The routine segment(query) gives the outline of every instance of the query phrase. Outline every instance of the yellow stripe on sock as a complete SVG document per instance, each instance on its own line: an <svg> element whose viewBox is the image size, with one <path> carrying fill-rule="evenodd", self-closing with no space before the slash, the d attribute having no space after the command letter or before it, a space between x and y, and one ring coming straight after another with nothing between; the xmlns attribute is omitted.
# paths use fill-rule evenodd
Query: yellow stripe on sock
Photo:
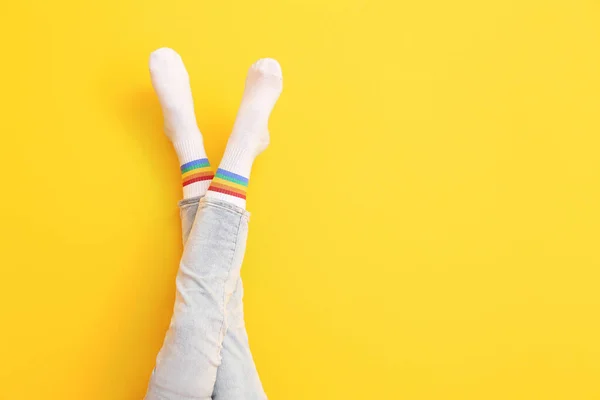
<svg viewBox="0 0 600 400"><path fill-rule="evenodd" d="M199 174L197 173L211 172L212 170L210 166L201 168L195 169L193 169L189 171L182 174L182 179L184 179L184 180L188 177L192 175Z"/></svg>
<svg viewBox="0 0 600 400"><path fill-rule="evenodd" d="M225 180L215 176L215 178L213 178L213 182L218 183L222 185L228 186L242 191L246 194L247 188L248 187L226 180Z"/></svg>

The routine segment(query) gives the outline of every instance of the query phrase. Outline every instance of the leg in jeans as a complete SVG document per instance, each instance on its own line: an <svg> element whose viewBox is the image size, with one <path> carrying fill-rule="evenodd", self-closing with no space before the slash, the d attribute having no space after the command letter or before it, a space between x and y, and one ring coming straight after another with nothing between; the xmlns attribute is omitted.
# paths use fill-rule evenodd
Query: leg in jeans
<svg viewBox="0 0 600 400"><path fill-rule="evenodd" d="M206 194L206 199L211 199L229 202L243 208L246 206L246 192L253 163L255 159L269 144L268 120L275 104L282 90L282 73L279 64L274 59L261 59L250 68L246 80L245 88L239 111L222 160ZM266 398L256 371L249 348L248 339L244 325L242 303L243 288L240 280L236 291L228 309L228 318L230 322L222 353L223 361L218 373L213 399L218 400L262 399Z"/></svg>
<svg viewBox="0 0 600 400"><path fill-rule="evenodd" d="M245 242L246 216L242 210L213 202L205 205L198 214L198 223L189 232L191 239L184 252L176 280L177 291L173 317L162 348L158 355L147 393L147 399L210 399L213 391L225 328L225 305L229 289L236 281L235 275L242 261L234 259L237 247ZM152 83L158 96L164 115L165 132L173 144L181 165L184 199L204 195L214 175L206 157L201 133L197 128L188 74L179 55L170 49L159 49L150 56L150 68Z"/></svg>
<svg viewBox="0 0 600 400"><path fill-rule="evenodd" d="M281 68L275 60L263 59L254 64L249 70L244 94L238 115L223 158L216 175L208 189L206 198L229 202L240 207L246 207L246 188L255 157L263 151L269 143L268 120L271 112L281 92L282 87ZM242 298L243 294L243 286L240 278L227 308L227 332L223 342L222 363L219 367L213 395L213 399L220 400L266 399L250 350L244 322ZM187 228L192 218L194 207L193 202L185 201L181 203L184 244Z"/></svg>

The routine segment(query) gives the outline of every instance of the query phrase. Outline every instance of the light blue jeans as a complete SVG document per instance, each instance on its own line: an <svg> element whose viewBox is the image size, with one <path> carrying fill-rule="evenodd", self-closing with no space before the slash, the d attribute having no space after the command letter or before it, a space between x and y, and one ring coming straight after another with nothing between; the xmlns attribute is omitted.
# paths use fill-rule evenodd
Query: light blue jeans
<svg viewBox="0 0 600 400"><path fill-rule="evenodd" d="M185 199L179 203L183 234L184 250L176 280L176 297L173 316L162 347L158 355L146 396L146 400L223 400L266 399L249 347L244 321L242 300L243 292L240 271L245 251L248 228L249 213L229 203L201 198Z"/></svg>

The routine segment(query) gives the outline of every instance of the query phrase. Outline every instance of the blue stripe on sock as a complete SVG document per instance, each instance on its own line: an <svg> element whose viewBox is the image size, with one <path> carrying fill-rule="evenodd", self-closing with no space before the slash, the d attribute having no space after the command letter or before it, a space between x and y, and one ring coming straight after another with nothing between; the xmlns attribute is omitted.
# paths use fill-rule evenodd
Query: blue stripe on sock
<svg viewBox="0 0 600 400"><path fill-rule="evenodd" d="M249 181L248 178L246 178L242 176L225 170L220 168L218 168L215 176L219 176L225 179L231 178L239 183L244 185L247 186Z"/></svg>
<svg viewBox="0 0 600 400"><path fill-rule="evenodd" d="M181 170L182 172L186 172L191 169L206 167L210 165L209 162L207 158L202 158L204 159L200 159L192 161L191 161L182 165L181 166Z"/></svg>

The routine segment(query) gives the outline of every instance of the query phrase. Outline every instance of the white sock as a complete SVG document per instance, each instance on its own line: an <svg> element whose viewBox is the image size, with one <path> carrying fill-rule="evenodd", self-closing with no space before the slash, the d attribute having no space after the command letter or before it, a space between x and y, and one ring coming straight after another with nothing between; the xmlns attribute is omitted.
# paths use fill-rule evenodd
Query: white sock
<svg viewBox="0 0 600 400"><path fill-rule="evenodd" d="M280 64L274 59L261 59L251 66L247 75L244 93L240 108L222 160L207 193L207 197L214 198L230 202L242 208L246 207L246 193L252 165L256 157L267 148L269 141L268 120L274 106L282 91L282 74Z"/></svg>
<svg viewBox="0 0 600 400"><path fill-rule="evenodd" d="M203 196L206 192L214 175L209 165L203 143L203 138L197 126L191 89L188 74L181 58L174 50L167 48L161 48L151 54L149 62L152 84L157 94L163 111L165 132L173 144L181 166L183 190L184 198Z"/></svg>

